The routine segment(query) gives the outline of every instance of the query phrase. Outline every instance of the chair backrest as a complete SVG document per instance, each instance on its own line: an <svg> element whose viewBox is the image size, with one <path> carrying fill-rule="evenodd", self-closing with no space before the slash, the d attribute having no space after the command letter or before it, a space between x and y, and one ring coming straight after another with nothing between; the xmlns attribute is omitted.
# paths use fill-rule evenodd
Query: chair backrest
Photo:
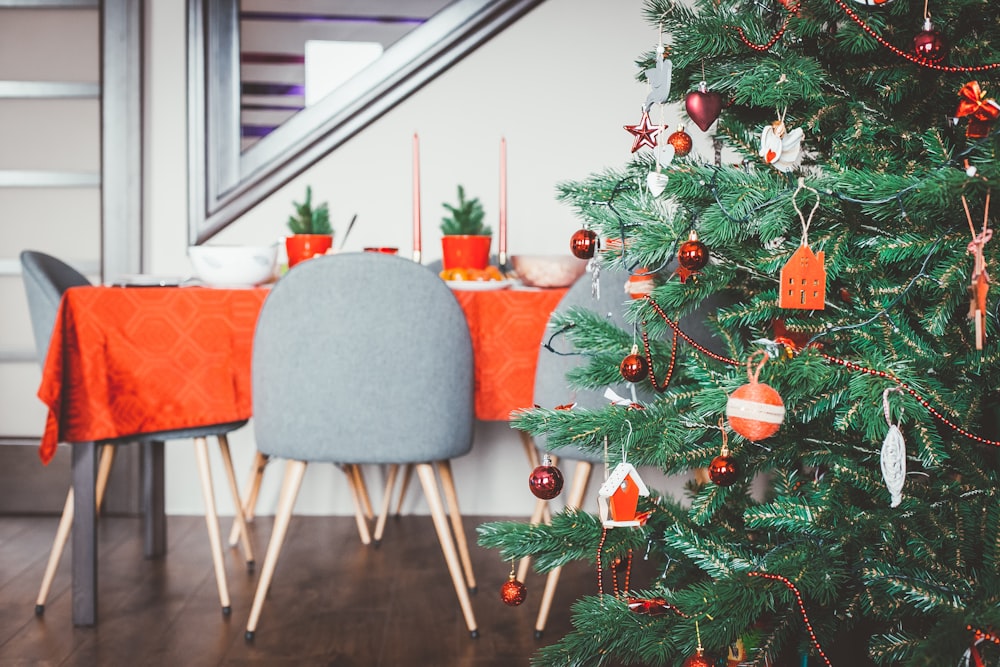
<svg viewBox="0 0 1000 667"><path fill-rule="evenodd" d="M471 448L474 423L474 381L471 336L462 309L444 282L424 267L401 257L372 253L343 253L315 258L296 266L277 282L263 305L255 332L252 367L253 421L258 449L265 454L298 460L349 463L405 463L449 459L467 453Z"/></svg>
<svg viewBox="0 0 1000 667"><path fill-rule="evenodd" d="M81 273L59 259L38 251L26 250L20 253L23 280L26 293L37 356L39 363L44 364L62 295L70 287L90 285L90 281Z"/></svg>

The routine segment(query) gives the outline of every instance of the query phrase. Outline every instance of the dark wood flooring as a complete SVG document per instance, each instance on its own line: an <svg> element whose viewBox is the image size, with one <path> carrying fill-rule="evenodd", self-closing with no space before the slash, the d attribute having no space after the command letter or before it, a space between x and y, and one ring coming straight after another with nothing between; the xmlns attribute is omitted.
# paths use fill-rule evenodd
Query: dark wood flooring
<svg viewBox="0 0 1000 667"><path fill-rule="evenodd" d="M519 607L508 607L499 600L499 590L511 566L499 560L498 553L475 546L475 527L489 518L467 516L465 520L479 592L472 599L481 637L469 638L429 516L406 516L389 521L381 547L362 546L352 517L294 516L253 643L243 640L257 574L248 572L237 549L227 550L227 571L233 614L222 616L202 517L168 516L168 553L163 559L143 559L140 518L102 518L99 524L99 624L94 628L77 628L72 625L68 548L42 617L35 617L34 603L58 520L50 517L0 517L0 667L35 665L46 666L140 665L201 666L328 665L360 667L435 666L503 667L528 664L537 647L556 640L569 630L569 606L579 595L596 593L596 573L584 564L570 564L562 575L545 636L536 641L532 631L545 578L535 573L529 575L527 601ZM259 570L271 528L271 517L258 517L252 526ZM223 519L223 537L228 534L230 519Z"/></svg>

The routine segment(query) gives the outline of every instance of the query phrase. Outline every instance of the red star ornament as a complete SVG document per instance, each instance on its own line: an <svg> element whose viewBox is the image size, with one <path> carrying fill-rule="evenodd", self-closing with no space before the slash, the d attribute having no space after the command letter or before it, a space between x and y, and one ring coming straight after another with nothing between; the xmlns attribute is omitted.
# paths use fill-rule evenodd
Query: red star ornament
<svg viewBox="0 0 1000 667"><path fill-rule="evenodd" d="M657 136L666 129L667 125L652 125L647 111L643 110L642 116L640 122L635 125L625 125L624 128L635 137L631 150L632 154L644 146L654 148L657 144Z"/></svg>

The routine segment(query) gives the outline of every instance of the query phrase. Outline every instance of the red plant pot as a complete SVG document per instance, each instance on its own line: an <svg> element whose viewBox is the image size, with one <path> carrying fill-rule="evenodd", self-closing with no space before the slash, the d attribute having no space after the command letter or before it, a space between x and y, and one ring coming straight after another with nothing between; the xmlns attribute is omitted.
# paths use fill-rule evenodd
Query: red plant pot
<svg viewBox="0 0 1000 667"><path fill-rule="evenodd" d="M492 237L487 235L446 235L441 238L443 255L442 260L444 269L461 268L484 269L489 265L489 256Z"/></svg>
<svg viewBox="0 0 1000 667"><path fill-rule="evenodd" d="M300 262L324 253L331 248L333 241L333 236L328 234L296 234L286 237L285 242L289 268Z"/></svg>

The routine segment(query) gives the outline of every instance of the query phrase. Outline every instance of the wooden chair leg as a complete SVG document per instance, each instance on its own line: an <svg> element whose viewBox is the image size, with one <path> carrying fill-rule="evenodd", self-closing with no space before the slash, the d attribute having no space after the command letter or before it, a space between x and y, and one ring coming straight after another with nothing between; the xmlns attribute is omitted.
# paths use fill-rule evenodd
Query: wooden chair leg
<svg viewBox="0 0 1000 667"><path fill-rule="evenodd" d="M371 503L367 487L361 466L356 463L350 466L355 485L358 490L359 497L364 513L366 520L373 520L374 516L373 507Z"/></svg>
<svg viewBox="0 0 1000 667"><path fill-rule="evenodd" d="M382 503L375 527L373 538L374 547L378 547L380 544L389 510L399 468L399 464L389 464Z"/></svg>
<svg viewBox="0 0 1000 667"><path fill-rule="evenodd" d="M438 488L437 480L432 466L427 463L416 464L417 471L432 517L438 537L471 638L478 638L478 629L472 608L468 590L465 585L462 571Z"/></svg>
<svg viewBox="0 0 1000 667"><path fill-rule="evenodd" d="M474 575L467 541L454 483L450 461L445 460L437 463L446 502L450 517L456 545L463 568L468 588L473 595L477 592L477 584Z"/></svg>
<svg viewBox="0 0 1000 667"><path fill-rule="evenodd" d="M363 508L363 502L361 498L361 492L357 485L357 479L354 470L357 466L350 464L340 466L346 476L351 493L355 511L355 517L361 541L365 546L371 544L371 538L367 521Z"/></svg>
<svg viewBox="0 0 1000 667"><path fill-rule="evenodd" d="M395 511L395 515L399 517L401 513L401 509L412 477L413 468L413 464L404 464L403 473L403 478L401 483L399 495Z"/></svg>
<svg viewBox="0 0 1000 667"><path fill-rule="evenodd" d="M247 490L243 502L243 512L245 524L251 522L255 515L255 511L263 476L264 470L269 460L267 456L257 450L249 479L246 486ZM234 522L229 538L229 547L235 547L240 539L240 527L238 523Z"/></svg>
<svg viewBox="0 0 1000 667"><path fill-rule="evenodd" d="M532 471L541 464L538 454L538 449L531 435L524 431L518 430L530 467ZM542 499L538 499L529 521L532 526L544 520L546 524L551 523L551 516L548 501ZM529 572L531 560L529 556L520 560L516 576L517 580L524 583Z"/></svg>
<svg viewBox="0 0 1000 667"><path fill-rule="evenodd" d="M74 493L71 485L68 493L64 507L36 601L35 611L36 615L43 615L44 607L60 561L71 531L74 515ZM102 445L95 487L97 510L99 514L105 493L114 457L115 449L113 445Z"/></svg>
<svg viewBox="0 0 1000 667"><path fill-rule="evenodd" d="M307 465L306 461L286 461L286 471L280 494L271 536L255 594L246 630L245 637L248 641L253 639L260 616L263 604L271 583L277 562L289 525L292 512Z"/></svg>
<svg viewBox="0 0 1000 667"><path fill-rule="evenodd" d="M226 578L218 520L215 503L214 492L208 455L206 437L198 437L194 439L195 451L200 476L205 507L205 517L221 606L224 615L230 615L231 607Z"/></svg>
<svg viewBox="0 0 1000 667"><path fill-rule="evenodd" d="M246 524L245 517L233 466L228 440L224 433L217 436L224 470L232 497L234 508L234 529L239 531L246 563L249 570L253 570L254 562L254 556Z"/></svg>
<svg viewBox="0 0 1000 667"><path fill-rule="evenodd" d="M534 637L540 638L543 634L562 568L558 567L553 569L548 574L536 621ZM567 498L566 509L581 507L592 469L592 463L585 461L578 461L575 467L573 482Z"/></svg>

